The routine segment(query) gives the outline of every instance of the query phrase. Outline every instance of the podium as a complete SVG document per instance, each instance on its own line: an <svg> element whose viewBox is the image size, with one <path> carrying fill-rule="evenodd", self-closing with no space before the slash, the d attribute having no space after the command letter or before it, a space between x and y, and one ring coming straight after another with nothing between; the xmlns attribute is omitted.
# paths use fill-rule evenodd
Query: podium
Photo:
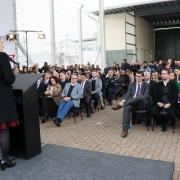
<svg viewBox="0 0 180 180"><path fill-rule="evenodd" d="M10 128L10 146L9 155L14 157L26 159L29 159L41 153L40 129L39 123L38 106L38 104L37 80L41 78L43 74L21 74L16 76L16 80L14 84L13 85L13 91L14 99L19 118L20 125L17 126L13 128Z"/></svg>

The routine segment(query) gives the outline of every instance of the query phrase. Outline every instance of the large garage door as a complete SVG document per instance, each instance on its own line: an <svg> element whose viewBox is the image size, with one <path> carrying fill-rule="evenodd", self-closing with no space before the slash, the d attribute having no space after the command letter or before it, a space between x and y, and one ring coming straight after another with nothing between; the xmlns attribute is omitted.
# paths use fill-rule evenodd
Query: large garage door
<svg viewBox="0 0 180 180"><path fill-rule="evenodd" d="M180 58L180 29L170 29L168 30L161 30L155 31L155 46L156 56L156 60L166 60L170 58L170 59L175 60L179 60Z"/></svg>

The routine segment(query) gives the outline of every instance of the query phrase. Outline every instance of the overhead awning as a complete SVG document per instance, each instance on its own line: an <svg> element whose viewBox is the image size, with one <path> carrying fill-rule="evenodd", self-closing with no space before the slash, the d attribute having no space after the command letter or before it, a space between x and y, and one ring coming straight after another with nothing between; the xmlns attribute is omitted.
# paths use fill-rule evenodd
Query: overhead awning
<svg viewBox="0 0 180 180"><path fill-rule="evenodd" d="M130 12L134 12L135 17L139 16L143 17L143 18L154 26L160 26L160 24L165 25L169 25L180 24L180 0L167 0L169 1L161 0L151 0L153 1L149 1L143 2L130 4L126 5L114 6L105 8L105 15L115 14L119 13ZM92 11L89 13L91 13L97 16L99 15L99 11Z"/></svg>

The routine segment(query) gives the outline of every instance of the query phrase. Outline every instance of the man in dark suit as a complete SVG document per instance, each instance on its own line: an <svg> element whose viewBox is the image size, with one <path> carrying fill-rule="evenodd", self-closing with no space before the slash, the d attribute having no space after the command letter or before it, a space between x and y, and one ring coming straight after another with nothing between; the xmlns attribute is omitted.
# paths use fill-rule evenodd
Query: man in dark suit
<svg viewBox="0 0 180 180"><path fill-rule="evenodd" d="M151 115L154 119L158 119L159 118L159 114L162 110L167 112L167 116L163 119L162 126L162 131L166 131L167 130L167 126L166 125L168 121L169 120L173 120L171 119L175 118L177 105L178 97L178 89L176 83L169 81L169 77L170 71L167 69L163 69L161 73L161 75L162 81L158 82L155 86L153 94L153 99L152 97L153 102L153 106L151 111Z"/></svg>
<svg viewBox="0 0 180 180"><path fill-rule="evenodd" d="M124 93L126 93L129 85L130 83L130 78L128 74L127 75L123 69L121 72L121 75L124 79L124 83L122 88L123 88Z"/></svg>
<svg viewBox="0 0 180 180"><path fill-rule="evenodd" d="M103 72L105 76L109 73L107 72L112 68L108 66L110 65L107 63L106 62L106 67L104 68L104 72Z"/></svg>
<svg viewBox="0 0 180 180"><path fill-rule="evenodd" d="M49 79L52 75L50 71L46 71L44 76L44 80L42 80L38 86L38 97L39 111L39 115L43 116L44 117L46 117L41 119L43 120L41 122L41 123L45 123L45 119L46 118L47 119L49 119L49 117L47 113L48 112L44 112L43 105L43 98L46 96L45 93L47 89L49 81Z"/></svg>
<svg viewBox="0 0 180 180"><path fill-rule="evenodd" d="M136 82L130 84L128 88L128 90L122 101L119 104L119 105L112 107L113 110L117 110L121 108L122 107L124 107L123 118L123 128L122 137L127 137L128 133L129 126L130 122L130 112L132 112L136 109L140 109L141 110L146 109L147 103L148 105L149 89L149 84L143 81L143 72L139 71L136 74Z"/></svg>
<svg viewBox="0 0 180 180"><path fill-rule="evenodd" d="M122 86L124 83L124 79L121 75L120 77L120 74L118 70L115 74L116 75L115 77L111 76L112 74L113 76L113 71L111 70L109 70L108 74L110 75L107 79L106 77L107 86L108 86L107 92L108 96L108 101L110 106L112 105L112 101L115 95L122 90Z"/></svg>
<svg viewBox="0 0 180 180"><path fill-rule="evenodd" d="M87 79L86 81L86 77L85 73L82 73L81 76L81 84L83 88L83 95L81 96L81 100L83 101L86 108L87 117L89 117L87 118L91 117L90 111L91 103L90 104L91 98L91 93L92 85Z"/></svg>
<svg viewBox="0 0 180 180"><path fill-rule="evenodd" d="M89 79L89 81L92 85L91 94L91 96L94 100L94 107L92 111L94 113L95 113L98 105L98 101L102 95L101 88L102 90L102 83L101 79L97 78L97 74L96 70L93 70L92 73L92 79Z"/></svg>
<svg viewBox="0 0 180 180"><path fill-rule="evenodd" d="M70 81L66 79L66 75L65 72L61 72L60 74L60 78L59 83L62 87L62 91L63 90L67 82L68 84Z"/></svg>
<svg viewBox="0 0 180 180"><path fill-rule="evenodd" d="M121 66L121 70L127 71L125 70L130 69L130 65L127 63L127 59L124 59L124 64L123 62Z"/></svg>
<svg viewBox="0 0 180 180"><path fill-rule="evenodd" d="M49 79L52 75L50 71L46 71L44 76L44 80L41 81L38 87L38 95L41 96L45 96L45 94L44 94L47 89L49 81Z"/></svg>
<svg viewBox="0 0 180 180"><path fill-rule="evenodd" d="M153 92L156 82L151 80L150 79L150 73L148 72L144 72L144 81L149 84L149 94L152 98L153 94Z"/></svg>

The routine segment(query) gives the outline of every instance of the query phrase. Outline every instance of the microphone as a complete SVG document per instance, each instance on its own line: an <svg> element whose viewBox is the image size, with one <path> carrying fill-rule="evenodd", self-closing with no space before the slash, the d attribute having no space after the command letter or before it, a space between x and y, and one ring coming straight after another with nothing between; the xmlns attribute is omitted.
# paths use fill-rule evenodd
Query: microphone
<svg viewBox="0 0 180 180"><path fill-rule="evenodd" d="M18 63L13 60L11 60L13 59L9 57L9 61L17 65L20 64Z"/></svg>

